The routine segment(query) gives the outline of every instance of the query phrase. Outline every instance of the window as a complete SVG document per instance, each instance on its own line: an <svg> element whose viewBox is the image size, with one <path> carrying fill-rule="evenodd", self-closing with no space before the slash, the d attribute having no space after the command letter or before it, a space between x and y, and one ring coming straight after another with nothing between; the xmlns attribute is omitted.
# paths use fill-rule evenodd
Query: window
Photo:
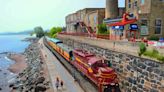
<svg viewBox="0 0 164 92"><path fill-rule="evenodd" d="M138 4L137 5L137 1L136 2L135 0L134 5L136 8Z"/></svg>
<svg viewBox="0 0 164 92"><path fill-rule="evenodd" d="M147 26L148 25L147 20L147 19L142 19L141 22L141 26Z"/></svg>
<svg viewBox="0 0 164 92"><path fill-rule="evenodd" d="M162 20L160 19L156 19L155 22L155 34L161 34L162 26Z"/></svg>
<svg viewBox="0 0 164 92"><path fill-rule="evenodd" d="M128 7L131 8L131 0L128 0Z"/></svg>
<svg viewBox="0 0 164 92"><path fill-rule="evenodd" d="M145 2L145 0L141 0L141 4L144 4Z"/></svg>
<svg viewBox="0 0 164 92"><path fill-rule="evenodd" d="M94 18L94 25L97 25L97 15L95 15Z"/></svg>
<svg viewBox="0 0 164 92"><path fill-rule="evenodd" d="M148 20L146 19L141 19L141 24L140 31L141 29L140 34L143 35L148 35L149 34L148 25Z"/></svg>

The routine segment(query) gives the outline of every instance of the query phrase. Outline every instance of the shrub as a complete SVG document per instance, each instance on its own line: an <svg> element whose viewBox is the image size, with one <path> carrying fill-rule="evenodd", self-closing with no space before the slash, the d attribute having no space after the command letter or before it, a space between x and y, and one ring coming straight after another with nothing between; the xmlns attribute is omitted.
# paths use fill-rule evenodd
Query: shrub
<svg viewBox="0 0 164 92"><path fill-rule="evenodd" d="M146 47L144 43L140 43L139 46L140 50L139 55L140 56L146 51Z"/></svg>
<svg viewBox="0 0 164 92"><path fill-rule="evenodd" d="M152 58L156 58L158 60L163 62L164 64L164 56L160 55L158 51L155 49L147 51L146 52L145 50L144 55Z"/></svg>
<svg viewBox="0 0 164 92"><path fill-rule="evenodd" d="M158 36L154 36L154 35L148 38L148 40L150 40L159 41L159 37Z"/></svg>
<svg viewBox="0 0 164 92"><path fill-rule="evenodd" d="M106 24L100 24L96 27L98 27L98 34L109 34L109 31L107 29Z"/></svg>
<svg viewBox="0 0 164 92"><path fill-rule="evenodd" d="M157 60L162 61L164 64L164 56L160 55L158 55Z"/></svg>

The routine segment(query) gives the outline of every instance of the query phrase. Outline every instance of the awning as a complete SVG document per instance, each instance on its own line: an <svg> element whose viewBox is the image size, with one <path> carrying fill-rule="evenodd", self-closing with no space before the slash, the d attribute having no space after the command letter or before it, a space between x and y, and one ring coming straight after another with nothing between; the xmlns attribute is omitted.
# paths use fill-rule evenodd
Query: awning
<svg viewBox="0 0 164 92"><path fill-rule="evenodd" d="M106 25L110 26L124 26L128 24L131 24L137 21L136 19L133 19L129 20L122 20L121 22L117 22L109 24Z"/></svg>

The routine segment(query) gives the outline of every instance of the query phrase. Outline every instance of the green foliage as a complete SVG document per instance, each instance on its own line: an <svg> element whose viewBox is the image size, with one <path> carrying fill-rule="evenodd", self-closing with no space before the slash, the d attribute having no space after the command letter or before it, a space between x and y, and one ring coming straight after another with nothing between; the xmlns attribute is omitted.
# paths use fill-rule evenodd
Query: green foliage
<svg viewBox="0 0 164 92"><path fill-rule="evenodd" d="M153 35L147 39L150 40L159 41L159 37L154 35Z"/></svg>
<svg viewBox="0 0 164 92"><path fill-rule="evenodd" d="M43 36L44 36L44 32L42 28L43 27L36 27L34 28L34 32L35 32L37 37L40 38Z"/></svg>
<svg viewBox="0 0 164 92"><path fill-rule="evenodd" d="M62 31L62 27L55 27L51 28L51 29L49 33L48 33L50 37L56 38L55 37L58 35L56 34Z"/></svg>
<svg viewBox="0 0 164 92"><path fill-rule="evenodd" d="M164 56L160 55L158 51L156 49L152 49L154 50L151 50L144 52L144 55L150 57L151 58L155 58L160 61L164 62Z"/></svg>
<svg viewBox="0 0 164 92"><path fill-rule="evenodd" d="M163 64L164 62L164 56L160 55L158 55L157 60L162 61Z"/></svg>
<svg viewBox="0 0 164 92"><path fill-rule="evenodd" d="M57 36L57 34L55 34L51 37L54 38L58 37Z"/></svg>
<svg viewBox="0 0 164 92"><path fill-rule="evenodd" d="M109 31L107 29L106 24L100 24L96 27L98 27L98 34L109 34Z"/></svg>
<svg viewBox="0 0 164 92"><path fill-rule="evenodd" d="M147 51L143 54L146 56L153 57L157 57L158 55L158 51L154 50L150 50L148 51Z"/></svg>
<svg viewBox="0 0 164 92"><path fill-rule="evenodd" d="M139 55L140 56L146 51L146 47L144 43L140 43L139 46L140 50Z"/></svg>

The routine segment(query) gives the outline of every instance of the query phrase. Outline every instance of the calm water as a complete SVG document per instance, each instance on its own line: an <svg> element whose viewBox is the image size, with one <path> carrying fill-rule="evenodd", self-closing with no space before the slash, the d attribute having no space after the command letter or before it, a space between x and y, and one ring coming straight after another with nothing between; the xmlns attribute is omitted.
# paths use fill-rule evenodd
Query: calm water
<svg viewBox="0 0 164 92"><path fill-rule="evenodd" d="M27 35L0 35L0 53L6 52L10 52L19 53L24 52L25 48L30 44L30 42L20 41L26 38L26 37L30 37ZM15 63L14 62L7 58L6 55L7 54L0 54L0 68L8 68L11 64Z"/></svg>
<svg viewBox="0 0 164 92"><path fill-rule="evenodd" d="M27 37L30 37L27 35L0 35L0 53L5 52L19 52L17 53L22 52L26 49L25 48L29 45L29 42L26 42L20 41Z"/></svg>

